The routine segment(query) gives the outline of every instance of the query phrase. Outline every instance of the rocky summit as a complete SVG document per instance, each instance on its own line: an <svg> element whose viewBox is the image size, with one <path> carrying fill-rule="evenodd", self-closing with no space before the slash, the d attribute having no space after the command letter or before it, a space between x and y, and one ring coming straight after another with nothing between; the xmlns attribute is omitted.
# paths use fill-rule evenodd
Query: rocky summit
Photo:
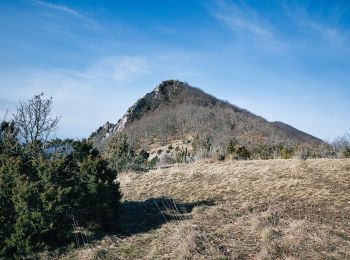
<svg viewBox="0 0 350 260"><path fill-rule="evenodd" d="M95 132L90 137L96 147L102 149L108 141L110 137L118 133L125 133L134 143L141 144L146 147L153 144L169 142L173 140L191 140L197 136L209 138L216 144L226 142L229 138L234 138L245 145L252 146L259 144L276 144L282 143L286 144L321 143L320 139L303 132L287 124L280 122L271 122L246 110L210 95L198 88L192 87L188 83L176 80L167 80L156 86L154 90L138 100L134 105L130 107L122 118L116 123L107 123L102 126Z"/></svg>

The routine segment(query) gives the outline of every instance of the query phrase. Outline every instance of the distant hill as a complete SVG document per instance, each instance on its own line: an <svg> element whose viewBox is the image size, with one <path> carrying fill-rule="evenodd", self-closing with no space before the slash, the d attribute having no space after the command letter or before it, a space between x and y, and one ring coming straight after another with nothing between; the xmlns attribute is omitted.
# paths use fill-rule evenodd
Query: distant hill
<svg viewBox="0 0 350 260"><path fill-rule="evenodd" d="M230 138L235 138L241 143L249 147L256 145L267 144L277 144L281 143L288 144L315 143L322 143L323 141L313 136L303 132L287 124L280 122L269 122L265 119L246 110L214 97L197 88L191 86L187 83L176 80L168 80L163 82L152 91L141 98L133 105L119 121L113 124L108 122L91 135L91 139L96 147L102 149L108 141L110 137L117 133L125 133L134 144L139 145L146 148L152 145L169 143L174 140L182 140L190 142L196 137L205 138L209 138L214 145L227 142Z"/></svg>

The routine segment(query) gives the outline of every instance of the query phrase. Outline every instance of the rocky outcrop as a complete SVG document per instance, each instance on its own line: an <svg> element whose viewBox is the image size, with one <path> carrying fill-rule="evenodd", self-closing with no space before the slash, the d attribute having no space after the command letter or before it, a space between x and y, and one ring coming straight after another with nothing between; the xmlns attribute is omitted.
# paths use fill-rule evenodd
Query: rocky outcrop
<svg viewBox="0 0 350 260"><path fill-rule="evenodd" d="M173 135L177 138L181 138L181 133L186 136L197 134L204 131L210 131L215 128L212 134L217 134L223 140L223 136L240 138L244 142L250 143L254 139L273 141L273 142L286 141L294 143L315 142L322 142L321 140L281 122L270 122L248 111L212 96L197 88L191 86L187 83L176 80L167 80L158 85L152 92L148 93L127 110L126 114L115 124L108 122L94 133L90 137L97 148L101 148L108 139L115 134L120 132L124 132L146 138L153 137L157 137L156 135L166 134L169 139ZM178 126L173 128L171 133L159 130L155 131L153 126L163 126L172 123ZM188 113L193 113L192 117L188 117ZM173 122L169 122L169 117L173 118ZM191 128L189 125L197 126ZM148 133L143 135L144 131Z"/></svg>

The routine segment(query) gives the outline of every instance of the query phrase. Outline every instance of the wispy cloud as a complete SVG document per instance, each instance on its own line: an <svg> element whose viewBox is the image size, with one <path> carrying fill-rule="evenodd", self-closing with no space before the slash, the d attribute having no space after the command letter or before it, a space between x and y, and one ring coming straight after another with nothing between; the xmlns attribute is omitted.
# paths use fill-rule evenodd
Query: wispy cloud
<svg viewBox="0 0 350 260"><path fill-rule="evenodd" d="M213 16L226 25L232 30L237 33L247 32L253 35L265 37L272 37L273 35L272 31L268 27L264 21L251 9L247 6L241 7L232 3L229 4L220 0L219 10L213 13Z"/></svg>
<svg viewBox="0 0 350 260"><path fill-rule="evenodd" d="M101 59L80 70L76 69L50 69L46 70L38 69L32 69L28 71L29 76L31 79L38 87L54 85L56 88L58 84L66 85L70 89L75 89L82 92L97 89L100 91L111 86L116 87L124 87L128 84L131 84L151 72L151 67L147 58L136 56L109 56Z"/></svg>
<svg viewBox="0 0 350 260"><path fill-rule="evenodd" d="M268 49L271 51L276 52L285 51L286 45L278 39L277 35L276 35L274 26L270 23L268 19L260 15L254 10L247 5L242 2L238 4L221 0L216 2L216 7L210 11L213 16L220 22L226 26L230 29L236 34L238 39L245 43L250 42L254 43L259 42L258 47Z"/></svg>
<svg viewBox="0 0 350 260"><path fill-rule="evenodd" d="M42 6L54 9L59 10L71 15L82 18L86 18L84 16L77 11L71 8L66 7L66 6L54 4L41 1L34 1L36 4Z"/></svg>
<svg viewBox="0 0 350 260"><path fill-rule="evenodd" d="M336 21L340 19L341 13L338 9L328 10L328 14L327 17L322 16L322 21L313 16L308 10L307 6L299 4L297 6L284 3L283 8L286 15L294 24L298 26L300 30L306 30L315 33L324 40L331 44L342 45L346 44L347 41L349 41L350 32L343 29L336 25Z"/></svg>
<svg viewBox="0 0 350 260"><path fill-rule="evenodd" d="M79 11L69 7L62 5L55 4L47 2L37 0L33 0L33 3L38 6L51 9L58 11L60 11L68 15L70 15L80 19L84 21L90 26L98 28L99 27L97 22L93 19L84 15L80 12Z"/></svg>
<svg viewBox="0 0 350 260"><path fill-rule="evenodd" d="M115 56L105 58L101 60L94 65L88 68L85 73L85 77L91 78L91 75L96 78L97 77L103 77L108 78L117 82L129 81L134 78L135 80L139 76L149 73L149 65L147 59L143 57Z"/></svg>
<svg viewBox="0 0 350 260"><path fill-rule="evenodd" d="M312 30L316 32L321 35L322 38L329 42L333 44L339 45L343 45L346 44L348 33L340 30L339 28L326 25L320 23L312 20L311 19L307 19L305 20L299 20L299 24Z"/></svg>

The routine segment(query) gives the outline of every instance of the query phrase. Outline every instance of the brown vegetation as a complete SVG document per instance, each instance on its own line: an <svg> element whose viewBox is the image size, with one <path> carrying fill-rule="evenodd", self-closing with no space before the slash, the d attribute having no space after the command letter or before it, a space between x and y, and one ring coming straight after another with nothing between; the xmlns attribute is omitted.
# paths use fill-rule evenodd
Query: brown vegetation
<svg viewBox="0 0 350 260"><path fill-rule="evenodd" d="M96 147L103 150L111 136L121 132L125 133L133 145L148 150L154 144L163 145L171 141L180 139L184 140L189 137L194 138L198 135L201 140L209 138L214 149L228 142L229 138L236 138L241 144L250 148L260 145L285 144L285 145L307 143L323 143L321 140L280 122L269 122L263 118L229 103L218 99L206 93L183 82L175 80L168 80L163 82L151 92L138 100L116 124L108 123L101 127L90 137Z"/></svg>
<svg viewBox="0 0 350 260"><path fill-rule="evenodd" d="M90 248L76 251L68 256L73 258L104 259L350 259L350 200L349 196L350 184L350 163L349 159L337 160L333 159L297 160L288 160L205 162L200 162L151 171L143 174L134 173L120 174L119 179L124 197L124 215L119 221L124 227L123 236L108 236Z"/></svg>

